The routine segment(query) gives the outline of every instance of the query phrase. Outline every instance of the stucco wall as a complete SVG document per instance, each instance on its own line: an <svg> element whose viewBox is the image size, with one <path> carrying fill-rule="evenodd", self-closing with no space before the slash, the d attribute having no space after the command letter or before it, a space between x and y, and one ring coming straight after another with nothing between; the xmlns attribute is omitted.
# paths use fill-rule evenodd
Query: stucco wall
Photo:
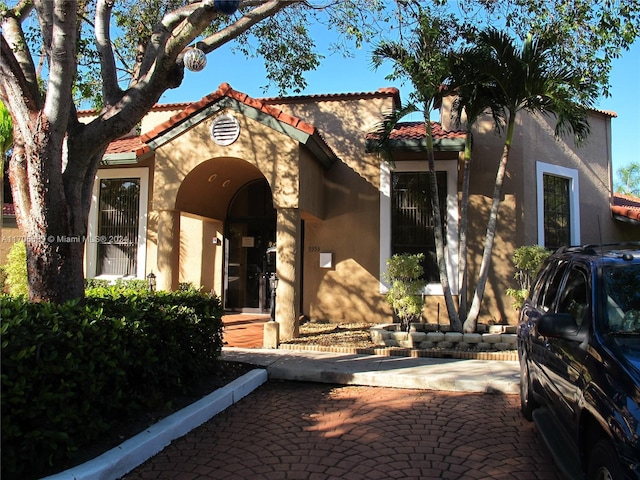
<svg viewBox="0 0 640 480"><path fill-rule="evenodd" d="M340 159L324 175L324 214L321 220L308 218L305 222L303 268L304 273L302 313L311 319L338 322L388 322L391 318L391 312L380 292L379 275L379 199L380 157L366 153L366 135L380 119L382 114L392 108L392 97L382 95L377 98L337 98L321 99L317 102L296 104L291 102L275 106L316 126L325 140ZM320 256L321 252L332 253L333 263L332 268L320 268Z"/></svg>
<svg viewBox="0 0 640 480"><path fill-rule="evenodd" d="M552 117L535 116L522 112L518 116L502 196L491 270L481 313L483 320L517 322L517 313L511 308L511 299L505 295L506 288L515 286L511 257L516 247L538 243L538 214L536 168L537 162L570 169L578 172L580 221L580 243L598 243L602 231L602 241L607 242L619 238L611 219L609 203L610 181L609 163L610 117L595 112L590 116L591 134L582 146L576 147L572 138L555 138L553 133L555 121ZM479 123L474 129L474 144L471 179L470 234L470 278L475 279L479 268L488 214L498 163L503 150L504 134L495 134L488 120Z"/></svg>

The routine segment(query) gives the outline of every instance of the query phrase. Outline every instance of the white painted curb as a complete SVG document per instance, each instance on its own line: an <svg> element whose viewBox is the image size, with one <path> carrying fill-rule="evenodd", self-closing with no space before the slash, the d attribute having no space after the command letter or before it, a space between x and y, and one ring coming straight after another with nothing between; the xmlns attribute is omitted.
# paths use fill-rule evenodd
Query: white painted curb
<svg viewBox="0 0 640 480"><path fill-rule="evenodd" d="M179 411L167 417L119 445L92 460L57 474L47 477L42 480L115 480L126 474L159 452L173 441L199 426L238 401L266 382L268 377L266 369L255 369Z"/></svg>

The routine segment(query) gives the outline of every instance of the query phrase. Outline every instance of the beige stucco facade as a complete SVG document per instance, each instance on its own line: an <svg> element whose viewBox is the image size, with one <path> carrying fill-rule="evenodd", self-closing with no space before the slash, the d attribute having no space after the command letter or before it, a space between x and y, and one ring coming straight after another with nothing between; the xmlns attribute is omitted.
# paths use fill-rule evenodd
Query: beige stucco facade
<svg viewBox="0 0 640 480"><path fill-rule="evenodd" d="M142 255L135 277L142 278L153 271L160 289L175 289L183 281L220 295L229 309L263 311L270 305L266 251L274 246L278 280L275 312L282 340L296 335L299 317L336 322L390 322L393 314L385 301L382 274L391 251L390 179L393 171L425 171L427 158L419 139L397 144L389 154L372 153L367 147L367 135L399 102L399 91L390 88L367 93L278 98L259 101L223 85L215 92L196 103L157 107L141 123L142 140L152 151L143 158L101 169L106 179L111 171L125 177L133 171L145 180L140 183L146 205L140 215L144 226L137 244ZM546 173L571 179L572 243L593 243L640 239L639 227L620 226L611 216L611 115L594 111L590 117L591 133L585 145L577 148L571 139L554 139L552 119L520 114L504 186L493 256L480 322L516 322L517 316L505 289L514 287L511 255L518 246L545 242L541 230L541 178ZM471 290L478 273L497 166L504 144L487 120L474 127L474 147L471 174L469 222L469 255ZM436 153L436 169L447 173L447 261L455 296L457 292L457 228L461 181L462 135L447 135L459 128L451 122L449 98L444 100L439 121L445 133ZM426 321L449 323L440 288L438 284L427 287ZM236 136L229 143L212 139L212 124L223 117ZM87 254L89 272L92 260Z"/></svg>

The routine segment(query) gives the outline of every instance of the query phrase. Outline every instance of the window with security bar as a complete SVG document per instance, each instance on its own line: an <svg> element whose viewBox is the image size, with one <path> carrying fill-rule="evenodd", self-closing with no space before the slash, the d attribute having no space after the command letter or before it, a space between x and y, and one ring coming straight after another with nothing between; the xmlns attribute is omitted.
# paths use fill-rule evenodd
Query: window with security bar
<svg viewBox="0 0 640 480"><path fill-rule="evenodd" d="M425 255L424 268L424 278L430 283L439 283L439 278L435 246L434 224L431 206L431 198L428 172L392 172L392 202L391 229L392 254L408 253L413 254L423 253ZM436 172L441 213L442 229L446 229L446 217L447 179L446 172ZM443 234L446 238L446 230Z"/></svg>
<svg viewBox="0 0 640 480"><path fill-rule="evenodd" d="M95 239L97 243L97 275L135 276L137 271L138 237L140 205L140 178L104 178L99 181L99 194L97 235Z"/></svg>
<svg viewBox="0 0 640 480"><path fill-rule="evenodd" d="M570 179L553 175L544 174L543 179L544 201L544 216L543 218L545 247L554 249L563 246L567 246L571 244L571 227L570 204Z"/></svg>

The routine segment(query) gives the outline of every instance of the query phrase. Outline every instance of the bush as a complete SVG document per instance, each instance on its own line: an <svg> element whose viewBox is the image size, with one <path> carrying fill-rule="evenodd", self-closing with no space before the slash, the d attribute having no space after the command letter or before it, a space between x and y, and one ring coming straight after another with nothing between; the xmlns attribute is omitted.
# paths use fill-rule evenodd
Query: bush
<svg viewBox="0 0 640 480"><path fill-rule="evenodd" d="M2 361L1 365L2 443L2 479L33 479L55 468L64 469L78 449L97 440L115 423L162 406L177 395L189 393L203 375L212 373L218 365L222 343L222 310L217 297L192 292L152 293L118 287L103 287L89 290L85 306L73 301L63 305L29 303L24 298L0 297Z"/></svg>
<svg viewBox="0 0 640 480"><path fill-rule="evenodd" d="M387 301L392 308L395 314L400 320L404 328L408 331L412 321L417 321L421 320L424 303L423 291L426 285L426 281L421 278L424 270L421 264L424 258L424 254L396 254L387 260L387 271L385 278L390 284L386 297Z"/></svg>
<svg viewBox="0 0 640 480"><path fill-rule="evenodd" d="M3 268L6 279L6 286L10 295L17 296L28 296L27 262L26 255L26 247L24 241L18 241L12 245L7 256L7 263Z"/></svg>
<svg viewBox="0 0 640 480"><path fill-rule="evenodd" d="M516 271L514 275L519 287L518 289L507 289L506 294L514 298L513 307L518 311L528 296L531 284L539 268L552 253L539 245L533 245L531 246L523 246L516 249L512 258Z"/></svg>

